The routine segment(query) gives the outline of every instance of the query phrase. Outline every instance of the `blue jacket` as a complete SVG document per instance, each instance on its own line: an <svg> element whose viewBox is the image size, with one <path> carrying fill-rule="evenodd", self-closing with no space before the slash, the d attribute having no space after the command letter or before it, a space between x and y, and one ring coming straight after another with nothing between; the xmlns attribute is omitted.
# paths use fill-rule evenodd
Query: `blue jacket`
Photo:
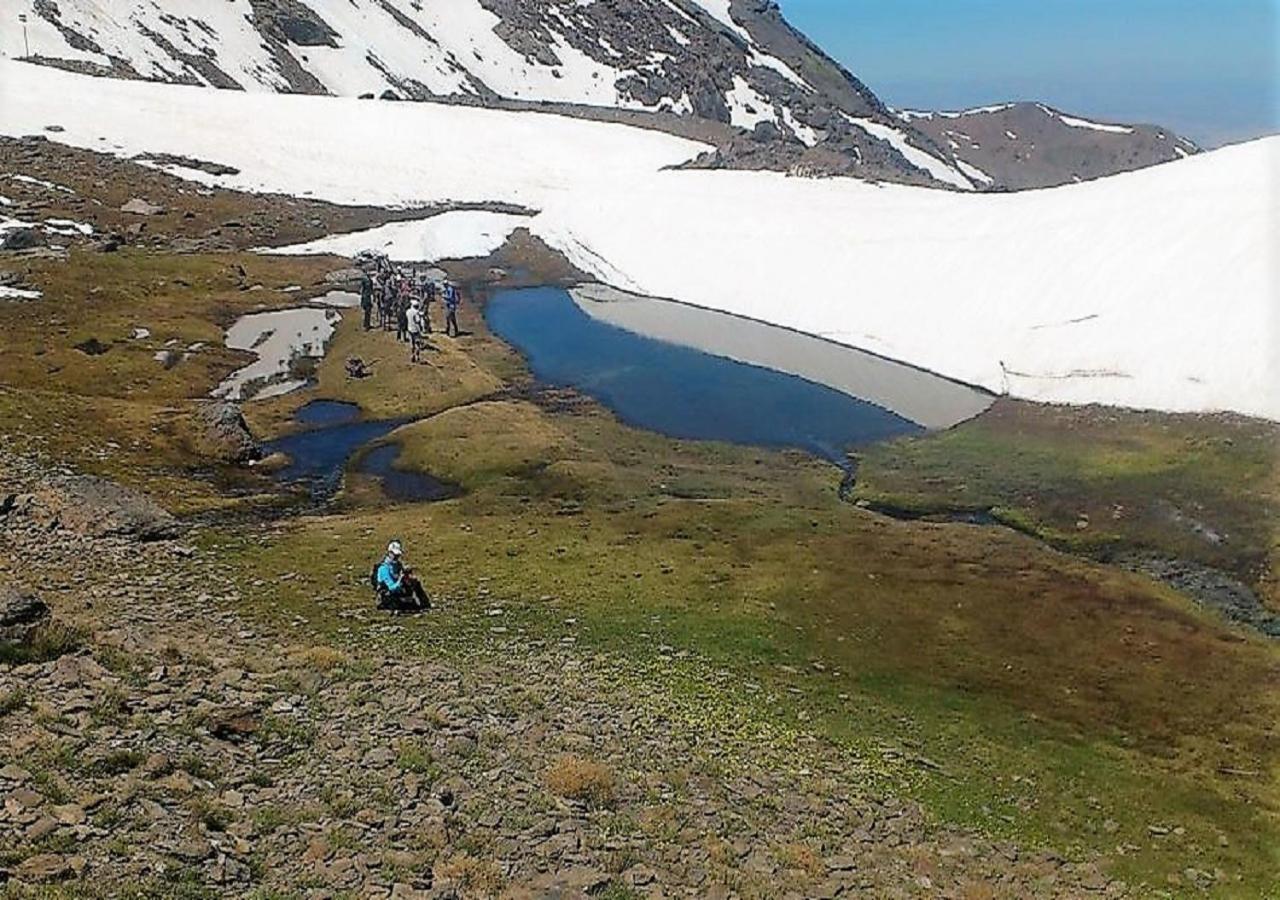
<svg viewBox="0 0 1280 900"><path fill-rule="evenodd" d="M380 565L377 572L377 578L379 585L389 592L395 592L400 590L403 580L403 566L388 555Z"/></svg>

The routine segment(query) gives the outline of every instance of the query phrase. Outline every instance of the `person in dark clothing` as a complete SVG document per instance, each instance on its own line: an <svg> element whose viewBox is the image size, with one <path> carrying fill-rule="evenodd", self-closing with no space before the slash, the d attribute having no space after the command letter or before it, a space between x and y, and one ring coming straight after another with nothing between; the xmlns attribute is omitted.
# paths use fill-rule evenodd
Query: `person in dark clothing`
<svg viewBox="0 0 1280 900"><path fill-rule="evenodd" d="M366 271L362 276L361 281L361 295L360 304L363 314L363 327L366 332L371 329L371 314L373 306L373 280Z"/></svg>
<svg viewBox="0 0 1280 900"><path fill-rule="evenodd" d="M458 324L457 315L460 304L460 296L455 286L450 282L446 282L443 291L443 297L446 311L445 336L460 337L460 330Z"/></svg>
<svg viewBox="0 0 1280 900"><path fill-rule="evenodd" d="M387 308L386 304L387 286L386 275L384 272L380 272L377 279L375 290L374 299L378 315L377 322L379 328L385 329L386 325Z"/></svg>
<svg viewBox="0 0 1280 900"><path fill-rule="evenodd" d="M436 300L431 294L431 280L425 277L417 286L417 295L421 299L422 315L422 334L431 334L431 301Z"/></svg>
<svg viewBox="0 0 1280 900"><path fill-rule="evenodd" d="M374 573L380 608L398 610L427 610L430 606L430 600L421 583L403 563L403 550L399 541L393 541L389 544L386 556Z"/></svg>
<svg viewBox="0 0 1280 900"><path fill-rule="evenodd" d="M403 297L399 297L395 299L396 319L396 336L398 341L407 341L408 337L408 309Z"/></svg>
<svg viewBox="0 0 1280 900"><path fill-rule="evenodd" d="M383 330L391 331L395 324L394 293L392 281L389 276L383 281L380 307Z"/></svg>

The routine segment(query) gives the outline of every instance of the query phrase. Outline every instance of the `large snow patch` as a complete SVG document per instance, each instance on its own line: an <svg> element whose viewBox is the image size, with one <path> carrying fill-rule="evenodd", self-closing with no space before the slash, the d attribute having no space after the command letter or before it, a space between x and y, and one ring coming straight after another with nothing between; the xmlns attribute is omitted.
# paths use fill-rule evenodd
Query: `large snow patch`
<svg viewBox="0 0 1280 900"><path fill-rule="evenodd" d="M229 164L242 171L220 183L361 204L506 201L542 211L528 225L587 272L616 287L724 310L835 339L987 388L1037 400L1104 403L1185 411L1228 409L1280 420L1276 173L1280 165L1280 138L1262 140L1138 172L1048 191L972 195L838 179L809 181L773 173L670 170L705 147L655 132L536 113L229 92L96 79L5 61L0 64L0 134L41 134L50 123L66 129L49 136L81 147L182 154Z"/></svg>
<svg viewBox="0 0 1280 900"><path fill-rule="evenodd" d="M342 256L354 256L364 250L378 250L393 260L407 262L461 259L487 256L501 247L516 229L528 224L529 217L476 210L462 210L442 213L419 220L396 222L361 231L330 236L306 243L271 249L265 252L283 255L313 255L332 254Z"/></svg>

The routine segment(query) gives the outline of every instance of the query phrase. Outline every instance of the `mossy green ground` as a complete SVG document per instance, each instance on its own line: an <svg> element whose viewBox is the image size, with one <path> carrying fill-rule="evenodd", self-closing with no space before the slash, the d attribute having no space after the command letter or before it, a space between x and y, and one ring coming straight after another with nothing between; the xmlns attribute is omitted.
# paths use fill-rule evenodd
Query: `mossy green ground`
<svg viewBox="0 0 1280 900"><path fill-rule="evenodd" d="M400 463L463 484L463 498L430 506L388 504L369 480L352 476L329 512L266 526L240 525L204 531L199 541L240 582L248 613L282 619L349 648L463 657L474 652L502 653L511 639L573 642L583 653L607 655L641 693L712 730L733 728L790 753L787 736L812 730L847 746L857 778L917 797L936 818L1108 860L1116 875L1164 889L1188 867L1225 873L1216 889L1224 896L1265 896L1279 870L1280 658L1275 645L1233 630L1162 587L1001 529L889 520L838 500L839 470L799 454L674 441L626 427L593 403L521 400L528 378L516 356L487 333L476 310L468 308L461 342L436 339L429 365L413 366L389 334L363 334L349 313L311 392L250 408L257 427L282 431L292 408L313 396L358 400L374 415L432 414L392 436L404 447ZM220 352L183 372L142 375L105 354L51 371L5 363L0 428L132 483L162 486L162 498L181 509L198 509L271 490L263 476L210 474L177 439L166 442L144 422L164 408L184 409L242 360ZM1234 533L1258 533L1248 507L1221 500L1259 483L1257 453L1230 425L1205 466L1203 446L1220 434L1212 421L1164 416L1161 473ZM1027 509L1060 491L1075 491L1069 519L1117 501L1094 497L1096 478L1146 470L1142 460L1120 460L1056 424L1053 412L1028 407L1025 416L1044 418L1036 435L1005 437L1005 453L1029 447L1014 463ZM365 578L382 545L400 537L439 604L430 616L405 620L394 637L372 613ZM208 340L250 300L193 288L172 331ZM91 329L102 338L161 314L162 300L136 316L123 296L101 310L101 325L43 339L57 355ZM1151 439L1148 417L1113 413L1106 439L1144 447ZM30 340L55 316L78 322L88 300L50 291ZM82 444L120 443L106 463L59 436L56 423L77 415ZM310 283L325 266L272 261L271 284ZM227 259L136 259L138 273L168 266L224 271ZM949 476L973 461L944 434L935 471ZM348 354L377 360L373 379L351 383L339 371ZM76 275L81 284L135 278L126 267L101 272L90 259ZM876 449L864 461L864 490L877 487ZM94 415L107 400L133 412L132 418ZM1046 444L1060 461L1033 478Z"/></svg>
<svg viewBox="0 0 1280 900"><path fill-rule="evenodd" d="M886 443L862 450L855 498L916 510L993 508L999 516L1058 545L1086 552L1141 548L1202 563L1237 575L1280 610L1280 589L1273 577L1280 550L1280 426L1233 416L1174 416L1097 408L1049 408L1002 399L989 413L944 433Z"/></svg>

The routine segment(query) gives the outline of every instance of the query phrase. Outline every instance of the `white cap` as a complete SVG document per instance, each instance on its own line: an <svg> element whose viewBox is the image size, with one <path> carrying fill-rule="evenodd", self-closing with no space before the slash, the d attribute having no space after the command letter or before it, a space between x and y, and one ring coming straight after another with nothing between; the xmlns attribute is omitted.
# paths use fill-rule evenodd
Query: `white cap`
<svg viewBox="0 0 1280 900"><path fill-rule="evenodd" d="M398 540L394 540L389 543L387 553L392 556L398 557L402 555L402 548L401 544Z"/></svg>

